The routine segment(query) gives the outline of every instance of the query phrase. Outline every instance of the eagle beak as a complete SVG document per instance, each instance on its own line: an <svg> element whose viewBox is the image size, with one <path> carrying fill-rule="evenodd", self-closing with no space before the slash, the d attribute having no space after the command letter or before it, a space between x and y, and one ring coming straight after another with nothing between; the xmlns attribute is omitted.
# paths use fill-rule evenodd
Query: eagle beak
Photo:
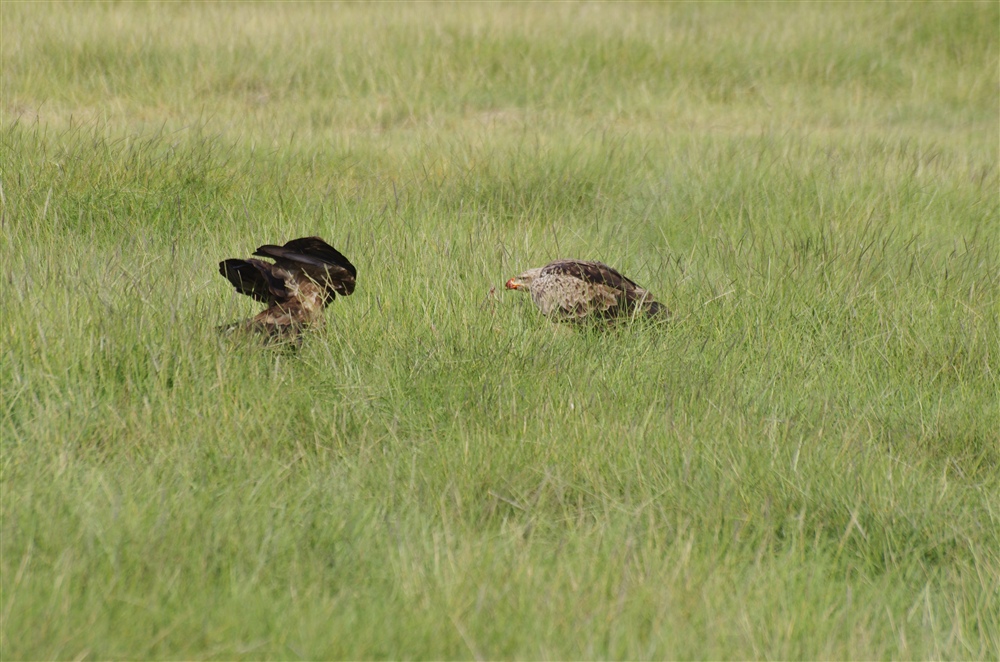
<svg viewBox="0 0 1000 662"><path fill-rule="evenodd" d="M510 278L505 284L505 288L511 290L516 290L520 287L520 283L514 278Z"/></svg>

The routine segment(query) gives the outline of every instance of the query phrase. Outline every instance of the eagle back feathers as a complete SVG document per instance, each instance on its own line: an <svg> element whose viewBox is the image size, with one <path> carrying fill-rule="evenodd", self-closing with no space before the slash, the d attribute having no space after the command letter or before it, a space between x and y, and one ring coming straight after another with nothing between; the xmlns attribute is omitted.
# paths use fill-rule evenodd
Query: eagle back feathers
<svg viewBox="0 0 1000 662"><path fill-rule="evenodd" d="M625 292L632 290L643 290L635 282L629 279L610 266L597 261L567 260L557 260L546 265L541 272L542 276L555 273L562 274L576 278L588 283L605 285L613 289Z"/></svg>
<svg viewBox="0 0 1000 662"><path fill-rule="evenodd" d="M613 268L601 262L563 259L552 262L543 267L529 286L533 301L544 314L573 319L579 319L596 315L605 319L638 312L651 316L666 312L665 308L653 300L645 289Z"/></svg>
<svg viewBox="0 0 1000 662"><path fill-rule="evenodd" d="M322 309L335 298L336 294L349 295L354 291L357 271L347 258L334 248L318 237L305 237L290 241L283 246L265 245L258 247L254 255L273 259L274 263L253 258L224 260L218 264L220 273L232 283L238 292L266 304L270 307L244 324L271 334L322 321Z"/></svg>
<svg viewBox="0 0 1000 662"><path fill-rule="evenodd" d="M285 285L284 279L273 273L274 265L263 261L250 258L246 260L238 259L228 259L219 263L220 273L230 281L239 293L247 295L258 301L271 305L286 301L290 295Z"/></svg>
<svg viewBox="0 0 1000 662"><path fill-rule="evenodd" d="M318 237L307 237L290 241L283 246L265 245L258 247L254 255L273 258L278 266L282 267L299 278L306 278L320 285L326 290L327 302L334 298L335 294L348 295L354 291L357 271L353 264L337 250Z"/></svg>

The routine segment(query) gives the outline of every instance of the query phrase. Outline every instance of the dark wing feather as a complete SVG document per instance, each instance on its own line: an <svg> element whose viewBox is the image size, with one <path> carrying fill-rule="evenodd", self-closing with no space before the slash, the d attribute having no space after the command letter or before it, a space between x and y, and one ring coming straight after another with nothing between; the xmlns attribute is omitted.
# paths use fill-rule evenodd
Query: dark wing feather
<svg viewBox="0 0 1000 662"><path fill-rule="evenodd" d="M558 273L574 277L589 283L600 284L627 293L632 290L641 288L633 281L624 276L613 268L600 262L577 260L557 260L546 265L542 270L541 275L552 273Z"/></svg>
<svg viewBox="0 0 1000 662"><path fill-rule="evenodd" d="M669 315L668 310L650 297L649 292L613 268L601 262L577 260L557 260L547 265L542 269L541 274L558 273L573 277L588 283L606 286L621 293L619 304L606 310L605 314L612 316L625 312L631 312L636 306L640 306L648 316Z"/></svg>
<svg viewBox="0 0 1000 662"><path fill-rule="evenodd" d="M300 272L326 289L327 301L334 299L335 293L350 295L355 289L357 271L353 264L337 250L318 237L304 237L287 242L284 246L267 245L259 246L254 255L272 258L281 267L293 273Z"/></svg>
<svg viewBox="0 0 1000 662"><path fill-rule="evenodd" d="M288 301L290 296L283 279L276 276L272 271L274 265L258 260L227 259L219 263L219 272L231 282L239 293L247 295L258 301L272 305Z"/></svg>

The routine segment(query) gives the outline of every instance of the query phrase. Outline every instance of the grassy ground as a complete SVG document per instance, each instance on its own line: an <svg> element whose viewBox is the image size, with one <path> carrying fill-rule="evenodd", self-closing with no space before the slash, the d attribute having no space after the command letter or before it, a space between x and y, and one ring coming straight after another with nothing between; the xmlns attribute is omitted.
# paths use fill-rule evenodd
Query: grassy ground
<svg viewBox="0 0 1000 662"><path fill-rule="evenodd" d="M0 657L16 658L997 658L1000 654L1000 108L997 4L708 4L394 5L119 3L51 5L5 2L0 7L2 47L2 281L2 531ZM255 246L315 232L345 252L359 268L359 291L328 310L328 323L296 353L223 340L214 327L254 310L215 272L218 259L247 255ZM489 292L515 273L557 257L599 258L619 267L676 311L671 326L574 331L540 319L525 296Z"/></svg>

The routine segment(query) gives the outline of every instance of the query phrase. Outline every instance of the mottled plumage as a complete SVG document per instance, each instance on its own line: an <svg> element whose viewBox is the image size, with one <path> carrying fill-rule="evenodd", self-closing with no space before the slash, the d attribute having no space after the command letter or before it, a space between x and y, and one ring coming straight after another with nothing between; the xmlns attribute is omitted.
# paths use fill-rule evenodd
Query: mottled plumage
<svg viewBox="0 0 1000 662"><path fill-rule="evenodd" d="M253 255L273 259L274 263L257 259L227 259L219 263L219 272L232 283L237 291L268 305L267 309L250 319L229 326L228 328L248 328L273 336L296 336L303 327L319 324L323 321L323 309L339 294L346 297L355 290L356 268L341 253L318 237L306 237L290 241L283 246L265 245L258 247Z"/></svg>
<svg viewBox="0 0 1000 662"><path fill-rule="evenodd" d="M554 261L543 267L531 269L507 281L506 288L517 290L528 289L533 301L543 314L557 319L580 320L593 318L608 319L631 316L654 316L669 317L669 312L664 306L653 300L649 292L607 265L599 262L566 259Z"/></svg>

